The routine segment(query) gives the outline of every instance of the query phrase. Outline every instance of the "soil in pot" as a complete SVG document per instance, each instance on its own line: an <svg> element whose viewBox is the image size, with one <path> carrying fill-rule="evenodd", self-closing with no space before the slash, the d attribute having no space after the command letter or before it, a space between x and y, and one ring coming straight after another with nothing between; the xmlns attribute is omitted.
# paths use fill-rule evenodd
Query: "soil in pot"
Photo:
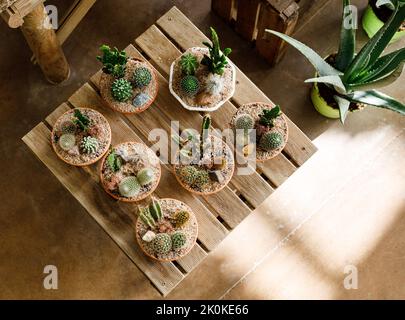
<svg viewBox="0 0 405 320"><path fill-rule="evenodd" d="M127 61L125 73L123 78L118 79L111 75L103 72L100 79L100 92L103 99L108 106L114 110L126 114L139 113L145 111L152 104L156 97L158 92L158 85L156 73L152 67L147 62L137 59L131 58ZM125 81L114 91L118 93L113 93L114 83L116 80ZM136 78L135 73L139 73Z"/></svg>
<svg viewBox="0 0 405 320"><path fill-rule="evenodd" d="M145 145L141 143L131 142L126 142L114 146L104 157L100 167L100 180L106 192L113 197L119 200L127 202L133 202L142 200L152 193L156 188L160 180L161 170L159 159L153 151Z"/></svg>
<svg viewBox="0 0 405 320"><path fill-rule="evenodd" d="M92 164L98 161L107 152L111 142L111 131L109 123L102 114L95 110L88 108L78 108L70 110L65 113L58 119L53 127L51 138L52 146L58 157L67 163L76 166L84 166Z"/></svg>
<svg viewBox="0 0 405 320"><path fill-rule="evenodd" d="M198 226L197 219L189 206L179 200L168 199L152 199L151 203L146 207L139 208L139 216L136 223L136 238L141 248L146 255L154 259L162 262L178 260L188 254L195 244L198 236Z"/></svg>

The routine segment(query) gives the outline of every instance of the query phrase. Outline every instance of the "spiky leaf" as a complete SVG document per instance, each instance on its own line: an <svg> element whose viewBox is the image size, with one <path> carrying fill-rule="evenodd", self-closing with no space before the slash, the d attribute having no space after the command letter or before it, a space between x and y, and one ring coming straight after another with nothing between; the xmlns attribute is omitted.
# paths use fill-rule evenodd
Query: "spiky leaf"
<svg viewBox="0 0 405 320"><path fill-rule="evenodd" d="M391 97L380 92L375 90L371 90L367 91L357 91L349 95L345 96L345 98L353 102L363 103L377 107L388 109L399 113L405 116L405 105L396 100Z"/></svg>

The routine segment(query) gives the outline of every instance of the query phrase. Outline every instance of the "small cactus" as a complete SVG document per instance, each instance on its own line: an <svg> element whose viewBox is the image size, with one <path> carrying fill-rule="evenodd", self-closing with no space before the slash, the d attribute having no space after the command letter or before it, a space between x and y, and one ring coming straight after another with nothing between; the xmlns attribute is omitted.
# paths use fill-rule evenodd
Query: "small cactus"
<svg viewBox="0 0 405 320"><path fill-rule="evenodd" d="M76 139L74 135L72 134L63 134L59 139L59 145L64 151L68 151L73 148L76 144Z"/></svg>
<svg viewBox="0 0 405 320"><path fill-rule="evenodd" d="M210 74L207 78L205 82L205 91L210 94L210 95L215 96L219 95L223 89L224 85L224 78L216 74Z"/></svg>
<svg viewBox="0 0 405 320"><path fill-rule="evenodd" d="M112 83L111 90L112 97L116 100L120 102L124 102L131 98L132 96L132 88L131 84L128 80L121 78L116 80Z"/></svg>
<svg viewBox="0 0 405 320"><path fill-rule="evenodd" d="M149 85L152 79L152 75L148 68L144 67L140 67L136 69L135 70L133 76L133 80L135 87L140 88L147 87L145 86Z"/></svg>
<svg viewBox="0 0 405 320"><path fill-rule="evenodd" d="M61 124L61 130L63 134L75 134L77 129L77 128L74 122L69 120L65 121Z"/></svg>
<svg viewBox="0 0 405 320"><path fill-rule="evenodd" d="M115 153L115 150L112 150L108 156L106 160L107 166L114 172L116 172L121 168L122 164L121 158Z"/></svg>
<svg viewBox="0 0 405 320"><path fill-rule="evenodd" d="M178 211L175 215L173 221L177 229L182 227L189 221L190 217L190 213L187 211L181 210L183 211Z"/></svg>
<svg viewBox="0 0 405 320"><path fill-rule="evenodd" d="M156 225L156 223L151 214L149 210L150 209L146 207L140 209L140 218L144 224L153 229Z"/></svg>
<svg viewBox="0 0 405 320"><path fill-rule="evenodd" d="M237 116L235 120L235 128L237 129L244 130L245 133L249 132L247 131L254 128L254 119L248 114L242 114L238 116Z"/></svg>
<svg viewBox="0 0 405 320"><path fill-rule="evenodd" d="M161 208L159 200L153 198L152 201L149 206L149 210L152 217L153 217L155 221L158 221L162 219L163 218L163 214Z"/></svg>
<svg viewBox="0 0 405 320"><path fill-rule="evenodd" d="M184 247L187 241L186 235L182 232L180 231L176 231L178 232L173 233L171 237L172 245L173 250L178 250Z"/></svg>
<svg viewBox="0 0 405 320"><path fill-rule="evenodd" d="M140 185L136 177L131 176L125 178L120 182L119 187L119 192L123 197L130 198L135 196L139 193L140 189Z"/></svg>
<svg viewBox="0 0 405 320"><path fill-rule="evenodd" d="M74 111L74 115L73 122L80 130L85 131L88 129L91 121L90 121L89 117L81 112L80 109L75 109Z"/></svg>
<svg viewBox="0 0 405 320"><path fill-rule="evenodd" d="M162 255L166 254L171 251L172 247L172 240L169 234L165 233L158 233L151 243L153 249L156 254L160 254Z"/></svg>
<svg viewBox="0 0 405 320"><path fill-rule="evenodd" d="M281 110L279 105L277 105L272 108L273 109L267 110L269 109L264 109L262 113L259 116L259 124L266 127L270 128L274 127L274 120L281 115Z"/></svg>
<svg viewBox="0 0 405 320"><path fill-rule="evenodd" d="M194 76L192 75L186 75L181 81L180 85L182 90L185 94L189 96L193 96L197 94L199 90L200 86L199 80Z"/></svg>
<svg viewBox="0 0 405 320"><path fill-rule="evenodd" d="M180 60L180 66L182 70L182 72L186 75L194 75L199 64L197 60L196 56L190 53L187 53L183 55Z"/></svg>
<svg viewBox="0 0 405 320"><path fill-rule="evenodd" d="M198 170L193 166L185 166L181 168L179 174L184 182L189 185L192 185L194 182L198 173Z"/></svg>
<svg viewBox="0 0 405 320"><path fill-rule="evenodd" d="M198 172L197 174L194 182L193 185L199 188L201 188L203 187L210 181L209 174L207 171L203 170L198 170Z"/></svg>
<svg viewBox="0 0 405 320"><path fill-rule="evenodd" d="M280 133L276 132L266 132L261 138L259 144L260 148L264 149L266 151L271 151L280 148L284 142L283 136Z"/></svg>
<svg viewBox="0 0 405 320"><path fill-rule="evenodd" d="M137 178L141 186L144 186L150 183L154 180L155 176L153 170L150 168L142 168L137 174Z"/></svg>
<svg viewBox="0 0 405 320"><path fill-rule="evenodd" d="M88 154L92 154L96 153L99 147L99 143L98 139L90 136L87 136L83 138L80 144L80 148L82 152Z"/></svg>
<svg viewBox="0 0 405 320"><path fill-rule="evenodd" d="M204 154L204 148L205 144L209 137L209 130L212 122L211 117L209 114L205 114L202 121L201 131L200 138L200 152L201 158Z"/></svg>

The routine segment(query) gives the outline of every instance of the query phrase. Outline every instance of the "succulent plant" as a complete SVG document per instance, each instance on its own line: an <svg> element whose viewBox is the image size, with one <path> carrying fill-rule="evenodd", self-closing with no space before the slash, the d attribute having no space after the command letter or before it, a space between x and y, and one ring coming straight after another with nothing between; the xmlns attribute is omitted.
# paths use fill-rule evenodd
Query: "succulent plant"
<svg viewBox="0 0 405 320"><path fill-rule="evenodd" d="M248 114L240 114L235 120L235 128L237 129L244 130L245 134L249 131L247 130L253 129L254 127L254 121L253 117Z"/></svg>
<svg viewBox="0 0 405 320"><path fill-rule="evenodd" d="M59 145L64 151L68 151L73 148L76 144L76 139L74 135L72 134L64 134L60 136L59 141Z"/></svg>
<svg viewBox="0 0 405 320"><path fill-rule="evenodd" d="M210 180L209 174L207 171L203 170L199 170L198 169L197 174L193 183L193 185L199 188L201 188L205 186Z"/></svg>
<svg viewBox="0 0 405 320"><path fill-rule="evenodd" d="M205 55L200 64L207 66L210 72L216 74L221 75L224 73L224 69L228 62L226 58L232 51L229 47L223 50L223 53L221 53L218 36L215 30L211 26L211 36L212 44L207 42L203 42L204 45L208 47L209 51L209 55Z"/></svg>
<svg viewBox="0 0 405 320"><path fill-rule="evenodd" d="M133 80L135 87L140 88L147 87L145 86L149 85L152 79L152 75L149 69L145 67L138 67L140 68L136 68L133 75Z"/></svg>
<svg viewBox="0 0 405 320"><path fill-rule="evenodd" d="M155 177L154 172L151 168L142 168L137 174L137 178L141 186L144 186L152 182L153 181Z"/></svg>
<svg viewBox="0 0 405 320"><path fill-rule="evenodd" d="M139 192L141 187L136 177L132 176L131 176L124 178L120 183L118 189L119 187L119 192L123 197L130 198L136 196Z"/></svg>
<svg viewBox="0 0 405 320"><path fill-rule="evenodd" d="M146 93L142 92L138 94L137 94L133 100L132 104L133 104L134 107L139 107L137 108L144 106L149 100L150 102L150 96Z"/></svg>
<svg viewBox="0 0 405 320"><path fill-rule="evenodd" d="M172 247L172 240L169 234L165 233L160 233L156 235L156 237L152 240L151 244L153 249L156 254L160 254L162 255L166 254L171 251Z"/></svg>
<svg viewBox="0 0 405 320"><path fill-rule="evenodd" d="M103 54L102 56L97 56L97 60L103 63L104 67L102 68L104 73L113 75L115 77L120 78L125 75L126 65L128 58L125 51L120 51L116 48L112 49L106 45L102 45L100 48Z"/></svg>
<svg viewBox="0 0 405 320"><path fill-rule="evenodd" d="M148 207L142 207L144 208L140 208L140 218L143 222L146 225L153 229L156 225L156 222L152 216Z"/></svg>
<svg viewBox="0 0 405 320"><path fill-rule="evenodd" d="M176 228L180 228L184 226L189 220L190 218L190 214L188 211L182 210L183 211L178 211L175 215L173 219L174 225L175 223Z"/></svg>
<svg viewBox="0 0 405 320"><path fill-rule="evenodd" d="M274 120L281 114L281 110L279 105L276 105L276 106L269 110L270 109L264 109L262 113L259 116L259 124L271 128L274 126Z"/></svg>
<svg viewBox="0 0 405 320"><path fill-rule="evenodd" d="M266 132L260 139L259 146L263 149L267 151L271 151L277 149L283 145L284 141L283 137L280 133L276 132Z"/></svg>
<svg viewBox="0 0 405 320"><path fill-rule="evenodd" d="M210 74L207 78L205 82L205 91L210 94L210 95L215 96L220 94L224 86L224 78L217 74Z"/></svg>
<svg viewBox="0 0 405 320"><path fill-rule="evenodd" d="M111 90L112 97L116 100L120 102L124 102L131 98L132 96L132 88L131 84L128 80L122 78L118 79L117 79L112 83Z"/></svg>
<svg viewBox="0 0 405 320"><path fill-rule="evenodd" d="M194 75L199 64L197 60L196 56L191 53L187 53L183 55L180 60L180 65L182 72L186 75Z"/></svg>
<svg viewBox="0 0 405 320"><path fill-rule="evenodd" d="M92 154L96 153L99 147L99 143L98 139L90 136L85 136L87 137L83 137L82 141L80 143L80 150L84 153L88 154Z"/></svg>
<svg viewBox="0 0 405 320"><path fill-rule="evenodd" d="M106 160L107 166L114 172L116 172L121 168L122 164L121 158L115 153L115 150L111 150L111 151Z"/></svg>
<svg viewBox="0 0 405 320"><path fill-rule="evenodd" d="M152 201L149 206L149 211L152 217L153 217L155 221L159 221L163 218L163 214L161 208L160 203L158 199L152 198Z"/></svg>
<svg viewBox="0 0 405 320"><path fill-rule="evenodd" d="M75 109L74 112L73 123L79 128L84 131L88 129L90 124L90 120L88 116L84 115L79 109Z"/></svg>
<svg viewBox="0 0 405 320"><path fill-rule="evenodd" d="M189 96L194 96L199 91L200 85L199 81L195 76L191 75L186 75L181 81L180 85L183 92Z"/></svg>
<svg viewBox="0 0 405 320"><path fill-rule="evenodd" d="M198 169L193 166L185 166L181 168L179 174L184 182L189 185L192 185L196 179L196 177L198 173Z"/></svg>
<svg viewBox="0 0 405 320"><path fill-rule="evenodd" d="M184 247L187 241L187 237L186 236L183 232L179 231L175 232L171 235L172 247L173 250L178 250Z"/></svg>
<svg viewBox="0 0 405 320"><path fill-rule="evenodd" d="M75 134L77 129L76 125L73 121L67 120L68 121L64 121L61 125L61 130L63 134Z"/></svg>
<svg viewBox="0 0 405 320"><path fill-rule="evenodd" d="M200 155L203 156L204 152L204 148L205 144L209 137L209 130L211 126L212 120L211 121L211 117L208 113L204 115L202 122L200 138Z"/></svg>

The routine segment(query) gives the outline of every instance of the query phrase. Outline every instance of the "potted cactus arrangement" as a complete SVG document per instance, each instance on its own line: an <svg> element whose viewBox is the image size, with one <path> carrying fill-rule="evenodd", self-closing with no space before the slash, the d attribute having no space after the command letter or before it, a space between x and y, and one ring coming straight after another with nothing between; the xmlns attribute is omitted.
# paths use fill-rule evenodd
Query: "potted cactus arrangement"
<svg viewBox="0 0 405 320"><path fill-rule="evenodd" d="M100 92L103 99L107 105L116 111L127 114L139 113L145 110L152 104L156 97L158 92L158 84L155 72L151 66L145 61L128 57L125 51L120 51L116 48L112 49L108 45L103 45L100 49L103 55L96 58L103 64L102 74L100 80Z"/></svg>
<svg viewBox="0 0 405 320"><path fill-rule="evenodd" d="M136 225L136 238L141 248L146 255L161 262L174 261L184 257L192 249L196 242L198 234L198 226L196 217L190 208L182 202L174 199L159 199L152 198L150 204L139 208L139 216Z"/></svg>
<svg viewBox="0 0 405 320"><path fill-rule="evenodd" d="M383 52L405 19L405 0L392 0L388 2L395 8L390 17L384 25L362 48L356 55L355 50L355 29L347 27L345 22L353 18L353 13L344 9L340 44L338 53L329 55L325 60L311 49L302 43L284 34L270 30L265 31L271 34L276 35L300 51L313 65L317 71L316 77L305 81L314 83L311 95L314 106L319 113L330 118L340 118L343 123L349 112L361 109L365 106L372 106L389 109L404 115L405 111L404 104L374 89L385 86L396 80L402 72L405 56L405 49L403 48L384 55ZM343 8L350 5L350 0L342 0Z"/></svg>
<svg viewBox="0 0 405 320"><path fill-rule="evenodd" d="M233 175L235 163L232 151L229 147L222 139L210 134L211 117L208 114L204 116L202 123L201 133L199 134L193 130L187 130L183 131L180 137L173 137L179 145L179 161L174 166L174 173L179 183L187 190L193 193L201 195L207 195L216 193L223 189L229 182Z"/></svg>
<svg viewBox="0 0 405 320"><path fill-rule="evenodd" d="M135 202L144 199L152 193L156 188L160 180L161 172L160 161L154 152L145 145L141 143L131 142L126 142L117 145L111 149L102 160L100 168L100 180L103 187L107 193L116 199L126 202Z"/></svg>
<svg viewBox="0 0 405 320"><path fill-rule="evenodd" d="M363 16L362 23L363 28L369 37L372 38L376 34L378 30L382 28L383 26L389 19L395 9L395 5L391 1L381 0L369 0L369 3ZM394 35L391 41L392 42L396 41L405 36L405 19L400 26L398 30Z"/></svg>
<svg viewBox="0 0 405 320"><path fill-rule="evenodd" d="M288 139L288 127L285 116L282 113L279 105L272 105L264 103L251 103L240 107L231 119L230 126L234 131L237 143L242 149L244 156L250 156L255 150L257 162L262 162L275 157L284 149ZM256 133L254 136L250 133Z"/></svg>
<svg viewBox="0 0 405 320"><path fill-rule="evenodd" d="M215 30L211 27L211 43L203 42L206 48L198 47L194 47L189 49L181 56L172 63L170 71L169 87L171 92L182 105L185 109L196 111L215 111L234 95L235 87L235 79L236 73L235 68L227 57L231 53L232 49L228 48L221 51L218 36Z"/></svg>
<svg viewBox="0 0 405 320"><path fill-rule="evenodd" d="M76 108L68 111L58 118L53 128L51 136L51 143L55 152L60 159L71 165L78 166L86 166L94 163L101 159L108 150L111 142L111 130L108 122L103 115L95 110L88 108Z"/></svg>

